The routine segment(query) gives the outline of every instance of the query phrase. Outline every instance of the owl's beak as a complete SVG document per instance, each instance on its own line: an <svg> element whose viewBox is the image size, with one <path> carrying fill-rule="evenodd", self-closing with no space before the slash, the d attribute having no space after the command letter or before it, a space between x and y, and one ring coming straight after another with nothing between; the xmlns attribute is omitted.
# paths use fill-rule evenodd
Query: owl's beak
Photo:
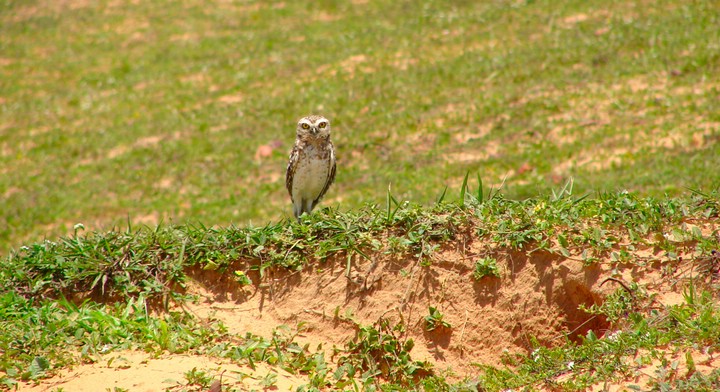
<svg viewBox="0 0 720 392"><path fill-rule="evenodd" d="M318 128L316 127L312 127L311 130L313 134L317 134L318 132Z"/></svg>

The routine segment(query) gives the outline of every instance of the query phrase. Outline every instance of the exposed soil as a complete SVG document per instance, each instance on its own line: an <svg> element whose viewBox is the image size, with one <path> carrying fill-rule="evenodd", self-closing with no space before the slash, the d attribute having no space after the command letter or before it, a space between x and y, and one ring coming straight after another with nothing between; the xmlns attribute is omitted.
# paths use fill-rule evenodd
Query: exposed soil
<svg viewBox="0 0 720 392"><path fill-rule="evenodd" d="M616 264L605 261L586 266L578 256L563 257L543 251L527 252L496 248L468 234L448 243L430 259L430 266L424 266L415 257L399 258L392 255L375 255L374 261L352 256L350 274L346 272L347 259L342 258L319 261L300 272L270 271L262 281L249 273L255 284L241 288L232 277L232 271L222 274L212 271L194 271L188 290L201 298L197 303L183 305L187 310L204 319L222 321L232 333L243 335L247 332L270 338L273 329L284 324L294 330L303 322L297 341L302 344L309 343L312 351L321 344L329 359L333 346L341 348L355 335L356 323L370 325L382 318L404 323L415 345L411 353L414 360L429 360L439 372L449 371L451 379L477 374L476 364L500 365L501 357L507 353L529 353L531 336L547 347L562 343L565 337L574 340L592 330L600 337L613 332L604 318L590 315L578 308L598 304L610 293L621 288L622 283L637 282L655 295L658 305L679 303L684 286L683 275L690 267L687 261L669 268L665 253L654 248L636 249L633 260L641 260L645 266ZM223 380L223 384L257 388L269 369L261 366L255 372L226 360L197 356L180 355L155 358L136 352L114 352L93 364L77 366L35 386L21 385L20 391L54 390L60 387L74 391L95 391L115 387L136 391L154 391L182 386L184 372L196 368ZM473 278L474 264L478 257L495 257L501 267L502 278L485 277L479 280ZM452 327L428 333L423 322L429 306L438 307ZM290 390L306 381L276 369L279 373L277 384L279 390ZM700 365L710 369L718 361L694 352ZM703 231L717 226L711 224L702 226ZM683 260L691 260L693 255L687 254Z"/></svg>

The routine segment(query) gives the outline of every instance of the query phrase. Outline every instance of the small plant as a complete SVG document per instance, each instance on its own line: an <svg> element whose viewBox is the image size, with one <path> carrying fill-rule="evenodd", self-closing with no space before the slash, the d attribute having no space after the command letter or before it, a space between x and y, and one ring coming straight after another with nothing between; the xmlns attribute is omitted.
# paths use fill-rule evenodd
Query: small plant
<svg viewBox="0 0 720 392"><path fill-rule="evenodd" d="M278 374L274 372L268 372L259 382L260 386L267 389L267 388L271 388L275 386L277 382L277 380Z"/></svg>
<svg viewBox="0 0 720 392"><path fill-rule="evenodd" d="M234 277L236 282L242 286L247 286L252 284L252 282L245 272L237 270L235 271L234 272Z"/></svg>
<svg viewBox="0 0 720 392"><path fill-rule="evenodd" d="M498 268L496 260L494 258L486 257L487 258L482 258L476 261L473 276L474 280L479 280L484 277L489 276L499 278L500 276L499 268Z"/></svg>
<svg viewBox="0 0 720 392"><path fill-rule="evenodd" d="M607 296L603 302L599 304L594 304L588 307L582 304L579 305L579 309L591 314L600 315L605 316L609 322L616 322L625 319L631 314L637 312L648 305L650 298L646 291L635 282L632 282L627 285L620 280L613 278L608 278L600 284L602 285L608 282L614 282L622 286L611 294Z"/></svg>
<svg viewBox="0 0 720 392"><path fill-rule="evenodd" d="M207 388L213 380L213 377L208 374L204 370L199 370L195 367L187 372L185 372L184 376L187 381L188 385L196 385L205 388Z"/></svg>
<svg viewBox="0 0 720 392"><path fill-rule="evenodd" d="M399 338L405 331L403 323L392 326L387 319L381 319L371 326L360 326L354 339L346 345L343 351L344 355L340 357L338 363L339 367L333 376L338 380L351 379L359 375L362 385L371 390L376 387L379 377L399 387L406 387L412 384L416 377L423 377L432 374L431 365L425 361L416 361L411 359L410 352L414 345L413 340Z"/></svg>
<svg viewBox="0 0 720 392"><path fill-rule="evenodd" d="M425 318L425 329L429 332L439 328L441 329L445 328L449 329L452 328L451 324L444 320L443 321L444 316L436 307L430 306L429 309L429 314Z"/></svg>
<svg viewBox="0 0 720 392"><path fill-rule="evenodd" d="M24 378L34 380L42 377L51 366L49 361L45 357L37 356L32 361L28 369L25 373Z"/></svg>

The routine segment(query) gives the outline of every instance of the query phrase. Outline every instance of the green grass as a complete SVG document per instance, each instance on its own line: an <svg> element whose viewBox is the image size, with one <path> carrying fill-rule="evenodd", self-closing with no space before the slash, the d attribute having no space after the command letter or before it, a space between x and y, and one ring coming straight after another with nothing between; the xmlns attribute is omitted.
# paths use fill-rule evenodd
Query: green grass
<svg viewBox="0 0 720 392"><path fill-rule="evenodd" d="M693 349L719 350L720 310L709 290L718 289L712 273L720 243L717 233L704 233L682 223L716 221L720 215L720 200L717 193L658 199L626 193L602 194L596 198L574 197L568 187L551 197L514 201L497 194L481 202L470 195L477 193L472 184L463 189L464 202L441 202L430 208L397 200L389 194L386 207L368 206L350 213L326 208L301 220L258 227L207 228L189 225L164 225L156 228L142 227L120 231L77 233L73 236L25 245L0 262L0 329L7 332L0 336L0 381L9 388L20 380L37 380L73 363L96 360L98 354L131 347L152 352L194 352L232 359L250 365L261 361L308 378L303 390L319 388L401 389L420 381L425 390L473 390L479 387L492 391L556 383L566 390L579 390L603 380L623 380L637 370L629 361L642 349L641 361L671 357L672 353ZM293 342L297 332L280 328L270 340L251 335L233 336L221 323L205 324L187 312L151 312L147 310L193 299L181 293L185 282L203 269L234 271L237 276L254 277L250 284L261 285L269 269L303 270L342 260L356 253L372 256L388 252L424 260L425 268L433 268L431 255L439 246L467 234L505 251L516 249L529 253L580 254L589 266L602 257L615 264L630 263L639 269L654 268L641 259L623 260L623 252L642 246L665 250L668 268L677 268L677 254L693 254L694 262L711 266L693 273L699 288L690 285L682 305L658 308L641 286L633 285L619 290L589 311L607 317L610 329L620 331L611 339L599 339L592 330L576 344L569 340L551 349L538 343L530 355L508 356L501 366L478 365L478 376L451 383L428 363L411 359L412 341L402 334L406 326L381 319L373 325L356 325L356 338L335 350L341 356L335 369L322 352ZM706 384L709 391L720 383L720 373L675 375L670 361L656 384L690 390ZM428 318L437 326L445 325L441 313L431 307ZM556 378L571 371L572 377L561 381ZM335 317L344 322L356 322L342 318L340 308Z"/></svg>
<svg viewBox="0 0 720 392"><path fill-rule="evenodd" d="M70 233L77 222L95 230L124 226L128 220L138 223L260 224L290 215L282 177L296 119L310 112L320 112L332 119L339 160L338 179L324 203L347 210L383 201L389 183L399 198L430 205L444 186L457 187L466 171L479 172L488 185L504 184L504 194L513 199L546 193L573 176L577 193L628 190L651 196L678 195L687 187L708 192L720 186L719 107L717 75L720 71L720 9L715 1L663 1L652 4L620 1L514 2L419 1L315 2L116 2L66 3L2 0L0 8L0 251L4 252L23 243ZM268 158L254 159L260 145L278 145Z"/></svg>
<svg viewBox="0 0 720 392"><path fill-rule="evenodd" d="M627 358L642 349L648 360L702 346L718 350L718 304L701 291L677 306L658 310L643 302L639 286L630 299L621 289L598 310L622 332L612 341L589 334L579 342L508 359L501 367L478 366L478 376L455 384L409 357L410 343L397 337L404 325L358 325L356 341L341 349L345 364L333 370L323 356L279 333L274 339L229 336L221 325L214 329L183 313L154 314L147 309L189 300L181 291L195 268L231 271L241 284L259 284L268 268L309 269L316 260L377 252L411 255L431 269L433 252L464 229L501 248L579 256L588 265L609 257L613 262L640 262L629 258L633 246L656 246L674 260L679 250L693 246L698 258L711 259L719 238L682 228L687 220L719 219L720 159L720 6L714 1L514 1L198 2L65 2L0 0L0 253L4 255L0 264L0 382L10 388L19 380L34 380L108 350L137 347L148 351L201 352L251 363L261 360L308 376L306 388L404 388L420 376L425 390L463 390L549 387L577 391L597 381L628 375ZM282 177L297 118L315 111L330 117L339 161L337 180L319 212L298 224L286 222L290 207ZM676 375L671 361L655 374L655 390L718 390L720 373ZM461 203L434 203L446 188L462 188ZM467 173L481 176L486 186L467 189ZM270 157L254 157L262 145L274 146ZM199 373L188 375L188 385L207 384ZM556 381L573 363L572 378ZM382 367L382 361L398 362L398 367ZM488 275L486 262L477 275Z"/></svg>
<svg viewBox="0 0 720 392"><path fill-rule="evenodd" d="M38 300L24 297L6 289L0 299L3 332L0 342L1 347L0 366L4 374L0 378L0 388L13 386L20 380L37 380L52 374L62 367L82 362L93 362L99 360L101 354L121 349L135 348L158 354L165 352L174 353L193 351L210 344L219 336L223 336L223 324L208 325L183 312L170 312L160 316L152 316L142 298L111 304L102 304L89 301L77 306L66 300Z"/></svg>

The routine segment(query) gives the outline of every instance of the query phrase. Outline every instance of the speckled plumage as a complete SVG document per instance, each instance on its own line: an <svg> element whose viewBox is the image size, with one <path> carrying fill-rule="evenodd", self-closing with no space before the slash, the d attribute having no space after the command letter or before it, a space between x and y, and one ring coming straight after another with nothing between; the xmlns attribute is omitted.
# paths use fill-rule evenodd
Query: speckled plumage
<svg viewBox="0 0 720 392"><path fill-rule="evenodd" d="M310 115L299 120L296 131L296 140L289 159L286 175L286 187L292 200L294 217L299 218L302 213L310 213L324 195L335 179L336 163L333 144L330 140L330 123L325 117L317 115Z"/></svg>

